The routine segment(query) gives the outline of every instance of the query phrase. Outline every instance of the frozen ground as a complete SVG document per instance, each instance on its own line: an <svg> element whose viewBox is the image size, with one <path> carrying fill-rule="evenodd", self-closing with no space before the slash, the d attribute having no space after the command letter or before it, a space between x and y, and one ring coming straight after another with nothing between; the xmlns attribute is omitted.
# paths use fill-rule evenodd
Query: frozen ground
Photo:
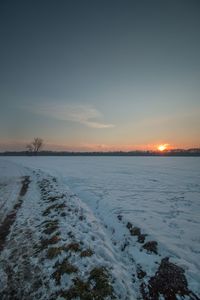
<svg viewBox="0 0 200 300"><path fill-rule="evenodd" d="M0 159L1 172L0 203L6 214L14 201L12 195L19 191L20 177L29 174L32 180L32 188L37 190L37 184L43 180L49 178L51 188L48 187L48 193L59 192L63 189L68 202L70 193L75 210L78 205L78 211L84 210L87 221L79 228L80 221L75 214L74 219L59 220L59 224L71 226L73 222L78 242L86 243L85 247L93 248L95 253L87 270L82 266L82 260L76 261L82 274L89 274L93 265L106 266L109 271L109 275L118 299L164 299L157 294L165 295L165 291L157 287L161 283L157 279L162 272L162 267L170 269L168 273L173 271L181 276L183 270L188 283L188 289L197 295L185 293L187 299L197 299L200 294L200 171L200 158L170 158L130 157L14 157ZM40 208L42 195L38 194L37 200L25 201L30 208L35 209L33 203L37 203L37 212ZM90 230L92 235L97 237L98 244L88 237ZM41 269L48 270L54 267L47 264ZM61 231L61 240L67 240L65 233ZM9 180L8 170L13 169L12 175ZM170 264L166 265L165 257L169 257ZM57 188L52 182L52 178L56 178ZM171 296L165 299L177 299ZM43 216L38 221L41 225ZM97 225L90 227L93 222ZM5 159L11 162L5 163ZM36 240L42 238L37 236ZM159 292L155 292L156 287ZM153 286L152 290L149 285ZM165 282L169 279L165 278Z"/></svg>

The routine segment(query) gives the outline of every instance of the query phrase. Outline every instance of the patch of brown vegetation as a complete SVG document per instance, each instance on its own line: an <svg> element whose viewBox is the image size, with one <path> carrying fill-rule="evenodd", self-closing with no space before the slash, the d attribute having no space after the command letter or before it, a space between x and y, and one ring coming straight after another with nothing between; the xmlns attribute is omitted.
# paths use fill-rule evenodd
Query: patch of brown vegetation
<svg viewBox="0 0 200 300"><path fill-rule="evenodd" d="M148 241L150 242L146 242L143 246L144 249L147 250L148 253L153 253L158 254L157 249L157 244L159 244L155 241Z"/></svg>
<svg viewBox="0 0 200 300"><path fill-rule="evenodd" d="M41 239L41 244L40 249L42 250L48 248L49 245L53 245L58 243L60 240L60 238L56 235L55 235L49 239Z"/></svg>
<svg viewBox="0 0 200 300"><path fill-rule="evenodd" d="M166 300L176 300L178 295L179 299L181 297L188 296L192 299L199 299L194 293L189 290L186 278L184 274L184 270L173 263L169 262L169 258L164 258L162 260L157 272L156 272L155 276L151 277L148 283L148 287L141 284L141 290L143 299L148 300L159 300L161 295Z"/></svg>
<svg viewBox="0 0 200 300"><path fill-rule="evenodd" d="M47 234L48 235L49 235L56 231L56 229L57 231L59 227L58 224L58 220L53 220L51 221L47 221L45 225L45 230L44 228L43 233Z"/></svg>
<svg viewBox="0 0 200 300"><path fill-rule="evenodd" d="M108 299L117 299L114 295L113 287L112 286L109 282L109 278L107 270L103 267L98 267L91 270L89 277L87 281L84 281L77 277L77 278L73 279L73 285L66 291L59 291L56 295L62 297L65 299L69 300L77 298L79 298L82 300L99 300Z"/></svg>
<svg viewBox="0 0 200 300"><path fill-rule="evenodd" d="M64 291L62 290L57 293L57 296L63 297L65 299L69 300L79 298L82 300L94 300L93 296L90 290L90 288L88 282L85 282L77 277L78 278L73 279L73 286L69 289L66 291Z"/></svg>
<svg viewBox="0 0 200 300"><path fill-rule="evenodd" d="M131 235L135 236L139 236L141 233L140 228L136 227L132 227L130 230Z"/></svg>
<svg viewBox="0 0 200 300"><path fill-rule="evenodd" d="M43 233L47 234L48 235L49 235L55 232L58 228L58 226L56 225L52 225L52 226L43 230Z"/></svg>
<svg viewBox="0 0 200 300"><path fill-rule="evenodd" d="M71 243L67 245L66 245L65 249L68 251L77 252L81 250L80 248L80 244L76 242L73 242Z"/></svg>
<svg viewBox="0 0 200 300"><path fill-rule="evenodd" d="M145 239L147 235L145 234L140 234L138 237L138 242L140 243L144 243L145 241Z"/></svg>
<svg viewBox="0 0 200 300"><path fill-rule="evenodd" d="M74 273L78 271L78 268L70 263L65 259L62 263L57 262L55 265L56 270L53 274L52 276L55 280L58 286L60 283L60 282L62 275L66 273L67 274L69 274Z"/></svg>
<svg viewBox="0 0 200 300"><path fill-rule="evenodd" d="M132 236L137 236L138 239L136 240L140 243L144 243L145 241L146 236L147 236L146 234L142 234L141 231L142 230L138 227L133 226L132 223L128 222L126 226L127 227L129 231Z"/></svg>
<svg viewBox="0 0 200 300"><path fill-rule="evenodd" d="M51 247L53 248L49 248L47 252L47 257L48 259L52 259L56 257L62 253L63 247Z"/></svg>
<svg viewBox="0 0 200 300"><path fill-rule="evenodd" d="M113 299L114 299L113 292L113 288L111 284L109 282L109 278L107 270L103 267L97 267L90 271L89 282L92 283L93 288L92 289L94 299L103 299L109 296Z"/></svg>
<svg viewBox="0 0 200 300"><path fill-rule="evenodd" d="M94 253L90 248L89 249L83 250L80 255L82 257L89 257L93 255Z"/></svg>

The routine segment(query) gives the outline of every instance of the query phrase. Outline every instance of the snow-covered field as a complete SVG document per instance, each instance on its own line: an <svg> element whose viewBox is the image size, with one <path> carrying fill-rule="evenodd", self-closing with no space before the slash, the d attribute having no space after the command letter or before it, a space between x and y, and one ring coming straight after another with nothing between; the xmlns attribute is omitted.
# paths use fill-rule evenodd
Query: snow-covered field
<svg viewBox="0 0 200 300"><path fill-rule="evenodd" d="M185 299L199 299L200 295L200 158L182 157L66 157L0 157L0 221L10 211L15 201L15 196L20 190L21 176L30 176L31 183L20 210L22 215L21 219L25 222L29 221L30 227L38 226L40 230L35 233L35 243L40 240L43 230L42 224L44 217L39 211L41 206L41 212L48 208L45 203L47 195L64 195L64 199L73 213L68 214L64 219L54 214L49 217L60 221L60 243L68 241L64 227L70 227L67 232L72 232L83 249L93 249L91 257L81 258L76 254L70 256L69 263L74 264L81 279L89 279L92 266L105 267L109 272L110 280L117 299L182 299L180 295L185 295ZM53 262L44 260L44 253L38 255L37 259L43 261L40 267L43 273L55 272ZM12 241L9 250L9 235L8 242L2 252L4 263L1 267L5 269L12 247ZM71 274L61 277L61 288L74 282ZM19 234L14 229L9 233L24 239L20 227L24 224L17 216ZM169 288L174 289L176 296L167 294L167 288L157 287L164 284L159 281L162 276ZM53 280L50 285L53 292L59 291ZM59 294L59 298L74 299L64 294ZM3 286L7 281L3 272L1 276ZM108 296L97 298L93 295L91 299L110 299ZM163 272L163 265L168 272L171 280ZM39 294L34 294L34 298L43 299ZM42 186L46 181L45 191L41 190ZM184 284L186 279L188 283L187 290ZM175 282L176 287L169 286ZM25 199L29 193L29 201ZM62 252L60 260L65 256ZM172 278L176 274L180 278ZM43 282L43 290L47 283Z"/></svg>

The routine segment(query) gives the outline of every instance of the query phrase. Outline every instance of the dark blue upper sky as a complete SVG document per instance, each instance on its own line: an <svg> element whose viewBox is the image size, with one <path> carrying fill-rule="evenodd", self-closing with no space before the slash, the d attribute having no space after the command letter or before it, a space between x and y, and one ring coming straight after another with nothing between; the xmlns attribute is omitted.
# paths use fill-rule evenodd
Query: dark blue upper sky
<svg viewBox="0 0 200 300"><path fill-rule="evenodd" d="M35 136L41 136L46 140L46 144L75 149L83 149L138 148L163 142L176 146L199 146L200 116L200 101L199 97L200 85L200 4L199 0L148 1L109 0L51 1L29 1L0 1L0 105L0 136L1 148L16 148Z"/></svg>

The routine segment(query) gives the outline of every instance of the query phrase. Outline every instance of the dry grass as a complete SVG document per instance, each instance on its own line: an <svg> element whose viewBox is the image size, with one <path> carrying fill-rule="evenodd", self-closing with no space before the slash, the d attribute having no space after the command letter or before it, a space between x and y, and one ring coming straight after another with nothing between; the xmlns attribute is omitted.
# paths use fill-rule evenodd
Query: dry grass
<svg viewBox="0 0 200 300"><path fill-rule="evenodd" d="M47 252L47 258L49 259L53 259L62 253L63 249L63 247L51 247L53 248L49 248Z"/></svg>
<svg viewBox="0 0 200 300"><path fill-rule="evenodd" d="M77 252L81 250L80 248L80 244L76 242L73 242L69 244L64 248L68 251Z"/></svg>
<svg viewBox="0 0 200 300"><path fill-rule="evenodd" d="M52 274L54 275L52 275L55 280L57 284L60 284L60 281L63 274L69 274L74 273L78 271L78 268L70 263L65 259L62 263L57 262L55 265L56 271Z"/></svg>
<svg viewBox="0 0 200 300"><path fill-rule="evenodd" d="M82 257L89 257L93 255L94 253L90 248L89 249L83 250L80 255Z"/></svg>
<svg viewBox="0 0 200 300"><path fill-rule="evenodd" d="M143 245L143 247L146 251L147 250L148 253L153 253L157 254L158 253L157 250L157 242L155 241L150 241L146 243Z"/></svg>

